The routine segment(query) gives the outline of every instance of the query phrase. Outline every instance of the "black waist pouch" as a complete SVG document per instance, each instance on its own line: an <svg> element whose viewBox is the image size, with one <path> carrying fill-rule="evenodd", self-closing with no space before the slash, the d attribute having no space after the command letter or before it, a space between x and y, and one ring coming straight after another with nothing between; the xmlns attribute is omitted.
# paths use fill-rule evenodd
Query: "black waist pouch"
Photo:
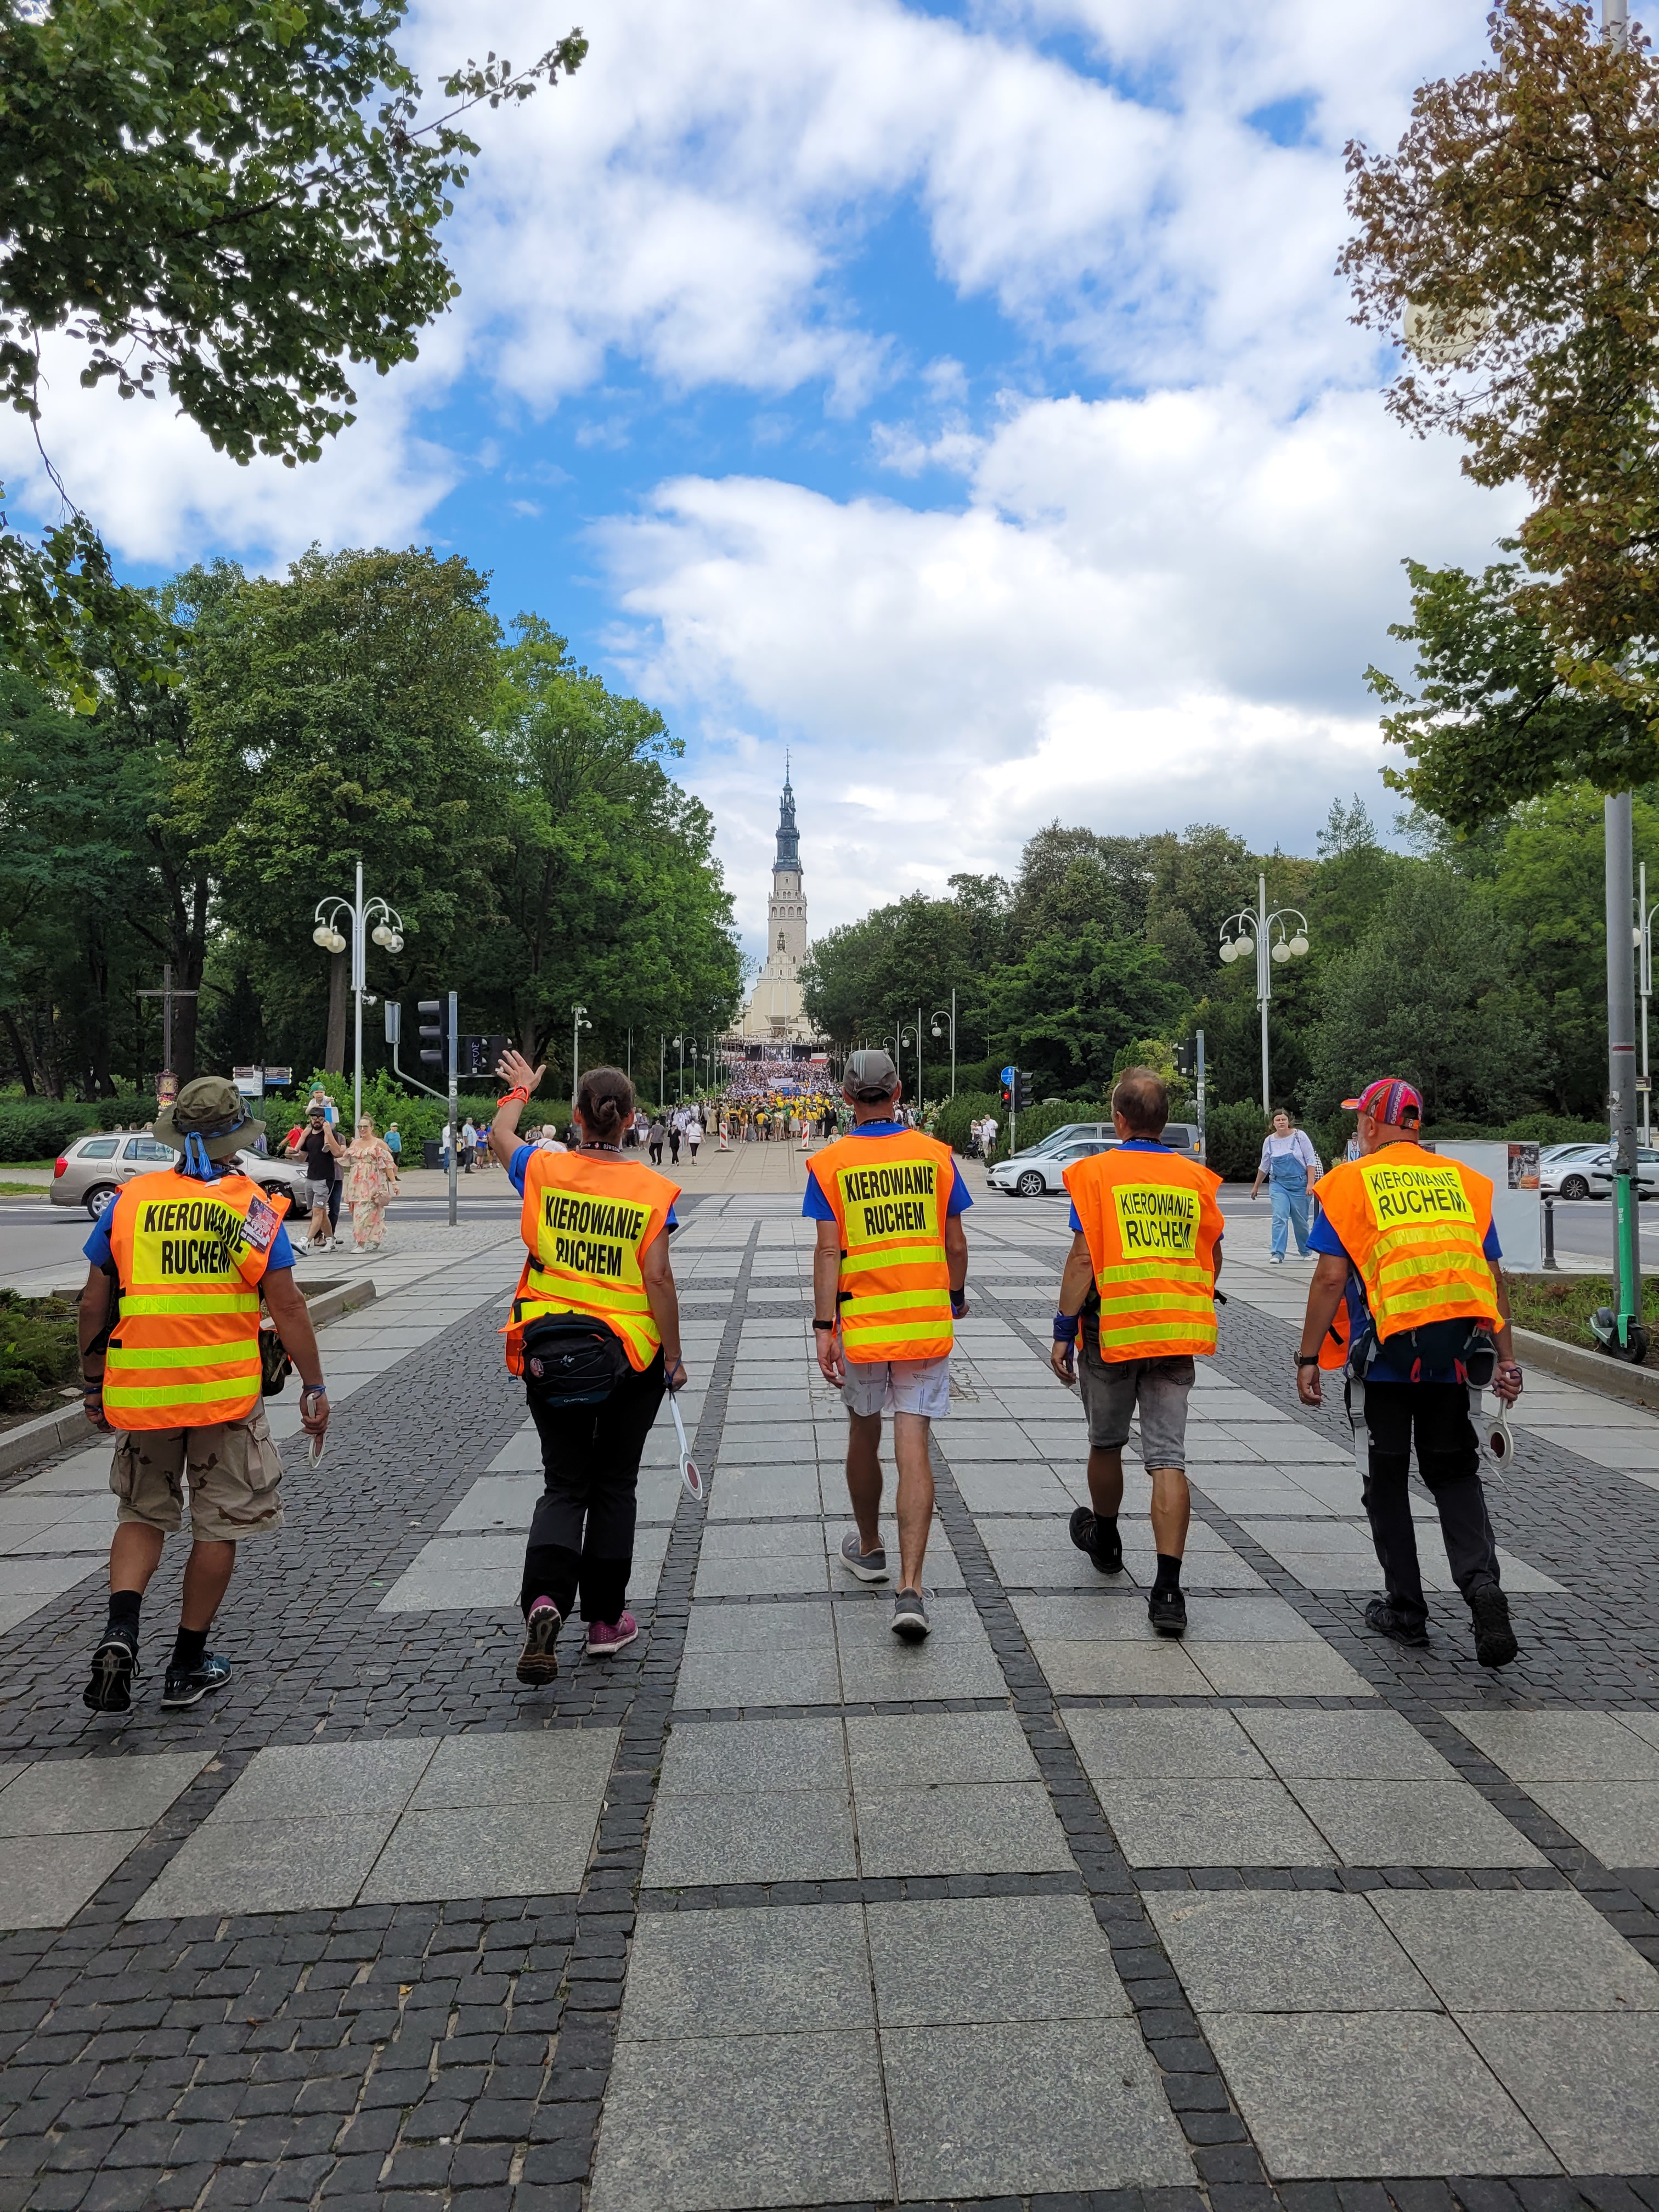
<svg viewBox="0 0 1659 2212"><path fill-rule="evenodd" d="M1458 1316L1417 1326L1381 1340L1380 1349L1389 1363L1406 1370L1412 1380L1436 1378L1485 1385L1490 1382L1496 1364L1496 1349L1486 1324L1479 1316Z"/></svg>
<svg viewBox="0 0 1659 2212"><path fill-rule="evenodd" d="M550 1406L592 1406L605 1403L631 1369L621 1339L602 1322L580 1315L544 1316L526 1326L522 1341L524 1377L530 1399Z"/></svg>

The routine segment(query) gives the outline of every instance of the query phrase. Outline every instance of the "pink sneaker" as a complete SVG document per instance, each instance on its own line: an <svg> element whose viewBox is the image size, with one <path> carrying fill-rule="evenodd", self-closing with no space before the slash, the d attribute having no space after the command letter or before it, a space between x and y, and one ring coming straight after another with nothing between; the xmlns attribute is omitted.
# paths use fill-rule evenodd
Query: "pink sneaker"
<svg viewBox="0 0 1659 2212"><path fill-rule="evenodd" d="M589 1656L611 1656L635 1639L638 1634L638 1623L630 1613L623 1611L616 1623L611 1624L594 1622L588 1624L586 1650Z"/></svg>

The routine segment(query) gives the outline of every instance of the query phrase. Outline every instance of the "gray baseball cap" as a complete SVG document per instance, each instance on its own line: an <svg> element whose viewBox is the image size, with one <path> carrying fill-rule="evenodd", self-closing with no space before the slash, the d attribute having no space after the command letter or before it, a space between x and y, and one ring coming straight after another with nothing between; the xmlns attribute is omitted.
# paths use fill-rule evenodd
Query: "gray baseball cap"
<svg viewBox="0 0 1659 2212"><path fill-rule="evenodd" d="M891 1057L880 1048L867 1048L854 1053L847 1061L842 1086L844 1095L866 1103L890 1098L899 1081L898 1072Z"/></svg>

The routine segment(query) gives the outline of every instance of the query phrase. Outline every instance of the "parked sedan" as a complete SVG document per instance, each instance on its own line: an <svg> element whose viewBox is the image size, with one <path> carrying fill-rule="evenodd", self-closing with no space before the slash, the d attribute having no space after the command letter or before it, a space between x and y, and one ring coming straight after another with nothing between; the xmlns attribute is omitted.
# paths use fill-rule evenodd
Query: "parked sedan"
<svg viewBox="0 0 1659 2212"><path fill-rule="evenodd" d="M1608 1148L1605 1143L1583 1142L1553 1146L1540 1154L1540 1195L1551 1195L1567 1200L1581 1200L1592 1194L1589 1171L1593 1164L1606 1161Z"/></svg>
<svg viewBox="0 0 1659 2212"><path fill-rule="evenodd" d="M76 1139L56 1161L49 1196L55 1205L82 1206L94 1220L99 1219L113 1200L121 1184L136 1176L177 1164L179 1153L147 1133L98 1133ZM288 1196L291 1218L306 1212L304 1165L246 1150L234 1155L235 1167L258 1184L268 1194Z"/></svg>
<svg viewBox="0 0 1659 2212"><path fill-rule="evenodd" d="M987 1181L1008 1193L1028 1198L1064 1189L1063 1172L1073 1162L1114 1148L1119 1140L1115 1136L1074 1138L1054 1149L1019 1153L991 1169Z"/></svg>
<svg viewBox="0 0 1659 2212"><path fill-rule="evenodd" d="M1611 1150L1603 1147L1583 1169L1591 1197L1609 1198L1613 1187ZM1644 1200L1659 1196L1659 1150L1638 1146L1637 1179L1638 1198ZM1564 1197L1578 1194L1566 1191L1565 1183L1560 1194Z"/></svg>

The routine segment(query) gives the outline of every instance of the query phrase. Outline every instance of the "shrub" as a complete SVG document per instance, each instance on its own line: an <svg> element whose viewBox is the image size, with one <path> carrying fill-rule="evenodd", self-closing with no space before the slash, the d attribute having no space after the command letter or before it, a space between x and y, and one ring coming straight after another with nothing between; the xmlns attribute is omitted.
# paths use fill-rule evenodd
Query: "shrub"
<svg viewBox="0 0 1659 2212"><path fill-rule="evenodd" d="M53 1298L24 1298L9 1291L0 1289L0 1412L29 1412L46 1389L69 1382L76 1372L78 1361L75 1306Z"/></svg>

